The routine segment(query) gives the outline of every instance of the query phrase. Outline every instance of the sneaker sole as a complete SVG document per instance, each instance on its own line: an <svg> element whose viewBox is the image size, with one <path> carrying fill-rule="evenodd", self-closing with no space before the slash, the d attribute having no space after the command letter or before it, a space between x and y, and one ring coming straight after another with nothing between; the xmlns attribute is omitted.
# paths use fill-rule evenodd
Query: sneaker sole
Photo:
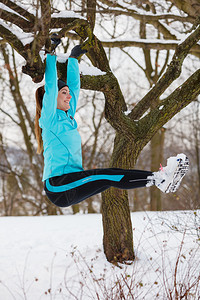
<svg viewBox="0 0 200 300"><path fill-rule="evenodd" d="M185 159L180 158L176 161L178 161L178 164L173 176L172 180L168 186L167 187L165 191L165 193L175 192L178 188L183 178L188 170L189 166L189 161L188 157L185 157Z"/></svg>

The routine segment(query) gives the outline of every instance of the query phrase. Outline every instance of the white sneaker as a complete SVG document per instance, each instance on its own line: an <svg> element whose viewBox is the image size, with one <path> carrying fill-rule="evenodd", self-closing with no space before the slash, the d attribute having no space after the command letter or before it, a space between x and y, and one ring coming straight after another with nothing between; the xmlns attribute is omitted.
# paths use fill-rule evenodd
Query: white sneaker
<svg viewBox="0 0 200 300"><path fill-rule="evenodd" d="M152 186L152 182L162 191L166 193L173 192L175 192L178 188L189 167L189 161L186 155L184 154L179 154L175 157L172 157L168 158L167 162L167 166L162 168L157 172L153 172L153 176L149 176L147 179L151 180L150 181L147 185L148 186Z"/></svg>

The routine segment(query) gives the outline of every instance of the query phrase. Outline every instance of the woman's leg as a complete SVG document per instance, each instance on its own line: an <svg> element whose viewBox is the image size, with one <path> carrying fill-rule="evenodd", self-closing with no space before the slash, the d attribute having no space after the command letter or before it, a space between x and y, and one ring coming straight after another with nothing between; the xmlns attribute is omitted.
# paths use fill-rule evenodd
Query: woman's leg
<svg viewBox="0 0 200 300"><path fill-rule="evenodd" d="M110 187L115 187L121 189L131 189L145 187L149 183L148 176L152 176L152 172L136 170L129 170L113 168L109 168L107 169L97 169L89 170L67 174L60 176L51 178L45 182L45 190L48 197L54 204L58 206L65 207L78 203L94 195L102 192Z"/></svg>

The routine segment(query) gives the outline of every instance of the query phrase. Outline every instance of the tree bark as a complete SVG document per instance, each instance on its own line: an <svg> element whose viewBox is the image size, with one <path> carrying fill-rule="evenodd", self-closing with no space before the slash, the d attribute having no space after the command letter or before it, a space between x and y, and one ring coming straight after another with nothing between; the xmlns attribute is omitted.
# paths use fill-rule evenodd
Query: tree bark
<svg viewBox="0 0 200 300"><path fill-rule="evenodd" d="M200 10L200 1L198 0L168 0L171 2L178 8L189 15L190 16L196 17L199 16Z"/></svg>
<svg viewBox="0 0 200 300"><path fill-rule="evenodd" d="M164 137L165 129L163 128L161 128L154 136L151 140L151 170L154 171L158 171L160 167L160 163L163 161L164 143ZM157 187L153 186L150 190L150 210L155 211L160 211L162 210L161 193L161 192Z"/></svg>
<svg viewBox="0 0 200 300"><path fill-rule="evenodd" d="M135 256L133 246L133 236L131 220L128 197L127 191L115 188L111 188L102 193L102 216L104 231L103 243L104 247L104 252L108 261L115 263L118 262L123 262L131 260L134 260ZM134 151L127 139L117 134L115 140L113 153L111 161L110 167L121 168L127 168L131 163L132 159L132 155ZM124 147L128 142L129 146Z"/></svg>
<svg viewBox="0 0 200 300"><path fill-rule="evenodd" d="M102 217L103 221L104 233L103 240L104 252L108 261L114 263L118 262L122 262L130 260L134 260L135 257L133 247L133 238L132 227L128 202L128 196L126 191L111 188L103 193L102 200Z"/></svg>

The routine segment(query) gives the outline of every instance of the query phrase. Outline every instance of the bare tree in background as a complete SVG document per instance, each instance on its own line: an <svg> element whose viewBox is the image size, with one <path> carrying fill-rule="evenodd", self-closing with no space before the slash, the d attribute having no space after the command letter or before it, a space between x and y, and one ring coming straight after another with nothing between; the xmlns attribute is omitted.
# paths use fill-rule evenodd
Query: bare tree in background
<svg viewBox="0 0 200 300"><path fill-rule="evenodd" d="M13 108L8 109L10 104L8 102L6 111L0 108L1 113L6 115L19 129L22 135L26 151L21 150L22 154L19 159L19 167L16 171L16 165L9 161L8 154L8 147L3 141L3 137L1 134L1 151L2 159L0 167L3 174L4 172L4 179L3 183L6 190L11 192L3 195L3 203L5 214L14 215L27 214L25 215L31 214L35 215L43 213L54 214L58 211L60 212L60 209L52 206L49 202L45 201L46 197L41 192L43 189L42 177L43 163L42 157L36 154L35 148L32 141L35 137L34 126L34 122L20 92L19 79L17 72L16 60L14 50L9 56L9 51L7 45L1 45L0 50L2 54L4 62L4 69L9 75L9 80L7 86L10 91L12 100L15 106L16 115L13 114ZM23 166L24 155L27 161L26 165ZM31 180L27 177L31 175ZM16 160L18 155L17 153L16 153Z"/></svg>

